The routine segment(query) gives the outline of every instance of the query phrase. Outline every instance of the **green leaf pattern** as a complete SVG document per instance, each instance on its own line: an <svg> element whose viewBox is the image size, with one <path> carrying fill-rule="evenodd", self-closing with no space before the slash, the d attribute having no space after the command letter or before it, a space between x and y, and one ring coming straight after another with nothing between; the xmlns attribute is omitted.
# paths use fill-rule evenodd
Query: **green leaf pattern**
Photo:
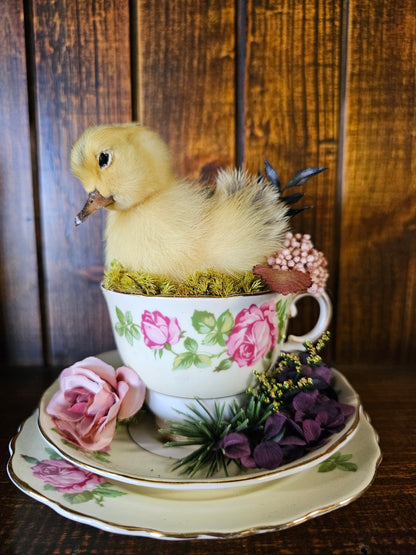
<svg viewBox="0 0 416 555"><path fill-rule="evenodd" d="M112 489L114 485L110 482L104 482L92 490L86 490L82 492L76 493L64 493L63 498L68 502L72 504L77 504L84 503L89 501L93 501L99 505L104 507L104 498L113 498L125 495L127 493Z"/></svg>
<svg viewBox="0 0 416 555"><path fill-rule="evenodd" d="M124 314L119 307L116 307L116 313L118 320L115 325L115 331L120 337L124 336L129 344L133 346L134 340L140 340L140 329L138 325L133 322L133 318L131 312L127 310Z"/></svg>
<svg viewBox="0 0 416 555"><path fill-rule="evenodd" d="M336 469L344 471L356 472L358 468L357 464L351 461L352 457L352 454L342 455L339 451L326 460L319 464L318 468L318 472L324 473L332 471Z"/></svg>
<svg viewBox="0 0 416 555"><path fill-rule="evenodd" d="M173 355L172 370L186 370L192 367L203 368L210 368L216 372L228 370L233 365L233 358L228 356L226 345L228 338L234 327L234 318L231 312L227 309L217 317L212 312L195 310L190 318L192 327L200 337L200 341L187 335L183 330L181 336L183 350L178 352L167 342L163 348L154 350L154 358L161 358L164 352L168 352ZM134 322L130 311L123 312L120 308L116 307L117 320L114 327L116 332L120 337L124 337L130 345L140 340L143 333L139 324ZM291 298L290 294L286 299L276 302L276 311L279 324L279 332L278 343L284 338L286 324ZM217 345L224 348L218 354L214 355L204 351L204 346L212 346Z"/></svg>
<svg viewBox="0 0 416 555"><path fill-rule="evenodd" d="M279 300L276 304L276 311L278 319L279 324L279 328L278 343L280 343L285 338L287 319L288 321L288 315L290 304L292 299L292 295L288 295L285 300Z"/></svg>

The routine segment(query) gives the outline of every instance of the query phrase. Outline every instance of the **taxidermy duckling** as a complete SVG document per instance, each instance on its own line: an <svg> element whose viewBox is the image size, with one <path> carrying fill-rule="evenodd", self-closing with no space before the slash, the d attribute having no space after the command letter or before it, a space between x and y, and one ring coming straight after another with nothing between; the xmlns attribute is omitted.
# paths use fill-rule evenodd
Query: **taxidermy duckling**
<svg viewBox="0 0 416 555"><path fill-rule="evenodd" d="M130 270L164 275L176 280L182 280L197 270L203 271L209 269L230 273L251 271L254 265L264 264L270 254L282 248L284 239L289 227L289 218L300 209L287 207L301 198L302 192L283 199L277 174L267 161L265 168L267 180L261 176L252 177L242 170L219 170L214 189L197 187L193 182L179 179L175 176L167 146L155 132L137 123L124 124L97 126L87 129L74 145L71 154L71 167L88 194L88 200L75 220L77 226L101 206L107 209L105 261L107 268L114 259ZM311 168L297 173L286 187L303 184L307 179L325 168Z"/></svg>

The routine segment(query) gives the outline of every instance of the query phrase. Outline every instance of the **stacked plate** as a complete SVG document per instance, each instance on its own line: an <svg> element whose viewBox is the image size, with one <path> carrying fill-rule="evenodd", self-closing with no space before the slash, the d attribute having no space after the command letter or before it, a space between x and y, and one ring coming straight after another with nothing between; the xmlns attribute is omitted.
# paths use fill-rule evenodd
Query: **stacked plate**
<svg viewBox="0 0 416 555"><path fill-rule="evenodd" d="M9 476L18 488L68 518L112 532L165 539L229 538L286 528L342 506L356 499L371 484L381 457L377 436L362 408L357 394L341 373L334 371L340 401L355 406L356 410L340 433L334 434L324 446L291 463L272 471L260 470L235 471L229 476L218 474L211 478L188 478L171 469L175 459L186 454L181 448L165 448L161 442L152 416L147 414L131 428L119 427L107 453L92 453L76 448L62 439L45 409L51 397L58 388L57 381L43 394L38 410L22 426L10 446L11 455L8 466Z"/></svg>

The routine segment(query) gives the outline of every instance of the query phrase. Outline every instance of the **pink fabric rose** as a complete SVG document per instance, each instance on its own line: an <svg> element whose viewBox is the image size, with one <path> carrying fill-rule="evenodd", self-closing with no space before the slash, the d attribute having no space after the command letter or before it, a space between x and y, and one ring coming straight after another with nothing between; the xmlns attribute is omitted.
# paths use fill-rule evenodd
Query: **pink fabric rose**
<svg viewBox="0 0 416 555"><path fill-rule="evenodd" d="M266 356L266 355L276 344L278 336L278 319L276 313L276 304L270 301L263 304L259 307L253 304L247 309L243 309L236 317L234 327L226 342L227 352L240 367L253 365Z"/></svg>
<svg viewBox="0 0 416 555"><path fill-rule="evenodd" d="M31 468L34 476L42 480L46 483L55 487L58 492L71 493L78 493L87 490L91 490L107 480L105 478L84 470L62 459L51 459L40 461Z"/></svg>
<svg viewBox="0 0 416 555"><path fill-rule="evenodd" d="M60 390L54 394L47 407L47 413L53 418L56 428L66 440L84 449L94 451L102 450L108 447L114 435L117 419L124 419L133 416L141 407L144 401L145 393L145 385L131 368L120 367L116 372L113 367L97 358L89 357L62 371L60 375Z"/></svg>
<svg viewBox="0 0 416 555"><path fill-rule="evenodd" d="M173 345L179 342L181 331L177 318L170 318L163 315L158 311L151 312L147 310L142 314L141 327L146 346L152 349L163 349L166 344Z"/></svg>

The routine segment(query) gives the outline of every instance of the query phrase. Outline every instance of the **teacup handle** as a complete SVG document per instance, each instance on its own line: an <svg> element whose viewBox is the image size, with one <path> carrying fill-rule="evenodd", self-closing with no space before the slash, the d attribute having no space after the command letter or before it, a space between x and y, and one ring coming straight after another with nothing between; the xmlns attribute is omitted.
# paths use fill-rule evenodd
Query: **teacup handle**
<svg viewBox="0 0 416 555"><path fill-rule="evenodd" d="M319 295L313 295L309 293L303 293L295 296L289 310L289 317L295 317L297 314L297 309L296 304L302 297L312 297L319 303L319 317L315 326L307 333L301 336L289 335L286 342L282 343L282 351L288 352L295 351L305 351L303 344L305 341L316 342L328 328L332 317L332 302L325 291Z"/></svg>

